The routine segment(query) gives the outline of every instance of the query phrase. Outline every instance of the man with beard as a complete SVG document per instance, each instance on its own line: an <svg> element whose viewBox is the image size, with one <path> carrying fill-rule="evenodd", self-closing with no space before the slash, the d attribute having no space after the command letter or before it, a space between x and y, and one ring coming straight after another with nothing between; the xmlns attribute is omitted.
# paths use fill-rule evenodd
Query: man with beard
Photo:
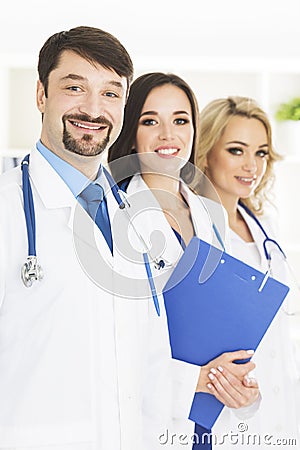
<svg viewBox="0 0 300 450"><path fill-rule="evenodd" d="M135 264L119 250L115 239L125 226L120 225L122 214L101 163L103 152L116 140L122 126L124 109L133 71L130 56L118 40L107 32L91 27L77 27L67 31L56 33L47 40L40 51L38 67L37 106L42 115L41 138L22 165L0 176L0 449L30 450L125 450L161 448L157 435L169 427L171 404L175 403L170 377L172 363L169 346L166 319L157 316L149 293L143 297L134 291L146 278L144 264ZM180 405L185 405L184 413L186 418L200 370L193 366L188 374L186 368L183 376L178 372L181 387L187 381L189 396L181 396L179 387L175 393ZM149 381L148 361L155 363L158 376ZM91 202L85 190L90 186L97 192ZM100 205L96 217L91 207L94 199ZM150 340L152 355L147 350ZM119 220L113 218L119 211Z"/></svg>

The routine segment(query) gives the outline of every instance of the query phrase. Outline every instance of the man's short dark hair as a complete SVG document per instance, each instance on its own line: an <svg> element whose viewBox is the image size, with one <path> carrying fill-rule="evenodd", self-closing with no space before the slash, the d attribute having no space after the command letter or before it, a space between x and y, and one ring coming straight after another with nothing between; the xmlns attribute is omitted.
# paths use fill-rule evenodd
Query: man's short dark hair
<svg viewBox="0 0 300 450"><path fill-rule="evenodd" d="M97 28L84 26L80 26L66 31L61 31L49 37L41 49L39 54L38 71L40 80L44 87L46 97L47 93L49 75L59 64L61 53L66 50L73 51L91 63L96 63L108 69L112 69L120 76L126 77L128 89L133 77L133 65L129 54L119 40L109 33Z"/></svg>

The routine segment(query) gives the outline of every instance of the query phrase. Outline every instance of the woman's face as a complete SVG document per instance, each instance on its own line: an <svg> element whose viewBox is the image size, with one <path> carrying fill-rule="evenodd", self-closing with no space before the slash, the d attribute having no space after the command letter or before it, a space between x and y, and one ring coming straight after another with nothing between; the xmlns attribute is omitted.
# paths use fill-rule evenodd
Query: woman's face
<svg viewBox="0 0 300 450"><path fill-rule="evenodd" d="M155 88L150 92L145 102L139 119L135 143L137 152L139 155L142 171L148 170L158 173L179 176L180 169L184 166L189 159L191 154L194 133L192 111L189 99L183 90L171 84L166 84Z"/></svg>
<svg viewBox="0 0 300 450"><path fill-rule="evenodd" d="M246 198L252 195L260 183L266 170L268 158L268 144L267 133L263 123L256 119L237 116L233 116L226 127L224 133L216 144L208 154L206 160L205 169L205 173L214 186L222 201L231 199L236 201L240 198Z"/></svg>

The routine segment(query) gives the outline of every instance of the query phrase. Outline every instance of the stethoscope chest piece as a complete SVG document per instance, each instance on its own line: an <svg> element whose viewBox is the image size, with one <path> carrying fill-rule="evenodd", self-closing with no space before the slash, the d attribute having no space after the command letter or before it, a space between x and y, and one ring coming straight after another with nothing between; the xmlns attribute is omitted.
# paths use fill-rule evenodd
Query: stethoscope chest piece
<svg viewBox="0 0 300 450"><path fill-rule="evenodd" d="M23 282L26 287L31 287L34 281L41 281L43 277L43 271L41 267L37 262L37 257L35 256L28 256L26 261L23 265L21 271L21 277Z"/></svg>

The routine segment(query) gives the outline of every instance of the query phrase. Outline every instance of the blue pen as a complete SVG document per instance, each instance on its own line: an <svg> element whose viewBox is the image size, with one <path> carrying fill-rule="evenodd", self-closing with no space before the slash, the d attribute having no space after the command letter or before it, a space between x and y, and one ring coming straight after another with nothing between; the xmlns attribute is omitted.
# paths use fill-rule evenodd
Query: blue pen
<svg viewBox="0 0 300 450"><path fill-rule="evenodd" d="M218 230L215 224L214 225L214 222L212 226L216 236L223 250L226 251L225 246Z"/></svg>
<svg viewBox="0 0 300 450"><path fill-rule="evenodd" d="M153 280L152 273L149 261L148 255L147 253L143 253L144 262L146 269L149 283L153 300L157 314L160 316L160 310L159 303L155 286Z"/></svg>

